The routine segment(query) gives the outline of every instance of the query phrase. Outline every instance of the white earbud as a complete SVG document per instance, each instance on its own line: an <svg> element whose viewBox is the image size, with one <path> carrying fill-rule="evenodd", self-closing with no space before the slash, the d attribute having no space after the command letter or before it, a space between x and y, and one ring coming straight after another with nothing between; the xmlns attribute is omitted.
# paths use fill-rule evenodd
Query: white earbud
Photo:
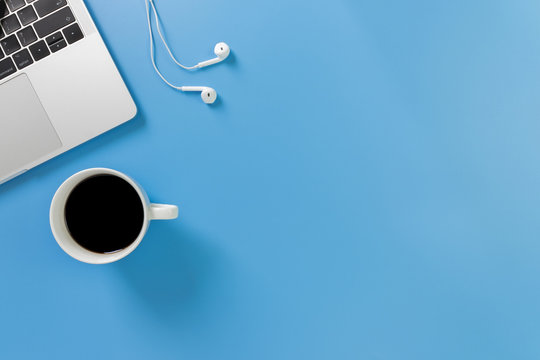
<svg viewBox="0 0 540 360"><path fill-rule="evenodd" d="M212 65L220 62L223 61L229 56L230 52L230 48L225 42L221 42L215 45L214 52L217 57L213 59L198 63L196 66L200 68Z"/></svg>
<svg viewBox="0 0 540 360"><path fill-rule="evenodd" d="M212 104L216 101L217 97L217 93L214 89L209 87L195 86L183 86L179 88L181 91L188 92L201 92L201 97L203 101L207 104Z"/></svg>

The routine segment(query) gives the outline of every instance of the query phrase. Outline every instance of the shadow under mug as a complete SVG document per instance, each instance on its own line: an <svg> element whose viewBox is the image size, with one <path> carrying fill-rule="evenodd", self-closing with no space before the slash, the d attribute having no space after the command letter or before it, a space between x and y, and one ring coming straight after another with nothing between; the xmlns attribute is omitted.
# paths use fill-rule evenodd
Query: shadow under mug
<svg viewBox="0 0 540 360"><path fill-rule="evenodd" d="M70 256L80 261L91 264L104 264L114 262L119 260L130 254L140 243L144 237L148 229L151 220L169 220L178 218L178 207L173 205L154 204L150 203L147 195L140 185L135 182L132 178L118 171L105 168L92 168L76 173L65 181L58 189L52 201L50 211L50 223L52 232L59 246ZM116 176L125 180L135 189L139 196L143 205L144 213L143 225L140 233L136 240L127 247L121 250L110 253L97 253L86 249L77 243L73 238L68 230L65 218L65 209L66 203L73 189L82 182L87 179L99 175L111 175Z"/></svg>

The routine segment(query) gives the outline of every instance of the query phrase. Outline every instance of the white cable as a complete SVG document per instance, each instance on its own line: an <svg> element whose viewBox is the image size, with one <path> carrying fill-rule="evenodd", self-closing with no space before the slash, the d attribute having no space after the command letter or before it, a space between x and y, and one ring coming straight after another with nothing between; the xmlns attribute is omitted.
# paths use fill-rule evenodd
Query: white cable
<svg viewBox="0 0 540 360"><path fill-rule="evenodd" d="M201 92L201 97L202 101L206 104L213 104L216 100L218 95L216 91L212 88L204 86L178 86L174 85L167 80L160 71L156 63L155 54L154 37L152 25L151 21L150 6L153 0L145 0L145 2L147 13L147 18L149 33L150 53L151 61L155 71L163 81L169 86L174 89L179 90L185 92ZM226 44L221 45L223 46L228 48Z"/></svg>
<svg viewBox="0 0 540 360"><path fill-rule="evenodd" d="M149 28L150 48L150 52L152 64L155 70L155 71L164 82L169 86L173 88L178 90L182 90L182 86L176 86L172 84L167 80L166 79L159 70L156 64L155 57L154 42L153 37L153 33L151 21L150 12L149 1L151 4L151 0L145 0L146 7L147 11L147 19Z"/></svg>
<svg viewBox="0 0 540 360"><path fill-rule="evenodd" d="M161 39L171 58L177 65L187 70L193 70L199 68L199 66L198 65L190 66L186 66L182 64L176 59L166 41L162 33L160 24L160 20L154 3L153 0L147 0L150 4L154 13L155 20L158 33Z"/></svg>

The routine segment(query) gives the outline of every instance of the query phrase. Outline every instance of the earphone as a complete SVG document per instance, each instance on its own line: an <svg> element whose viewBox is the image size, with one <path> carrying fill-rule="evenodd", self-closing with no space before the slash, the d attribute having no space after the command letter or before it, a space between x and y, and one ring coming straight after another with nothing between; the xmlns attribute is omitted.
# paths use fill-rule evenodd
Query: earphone
<svg viewBox="0 0 540 360"><path fill-rule="evenodd" d="M230 49L228 45L223 42L221 42L215 45L214 51L216 58L202 62L198 63L196 66L197 68L201 68L215 64L220 62L224 60L228 57L230 53Z"/></svg>
<svg viewBox="0 0 540 360"><path fill-rule="evenodd" d="M163 35L161 30L159 17L155 6L153 0L145 0L150 41L150 54L153 67L156 72L163 81L169 86L175 89L185 92L201 92L201 99L207 104L213 104L217 98L217 93L213 88L202 86L177 86L172 84L165 78L158 68L155 60L154 35L151 20L151 9L154 13L157 31L164 45L172 60L179 66L187 70L193 70L216 64L226 59L230 53L230 48L226 43L222 42L218 43L214 48L215 58L201 62L193 66L186 66L180 63L174 56Z"/></svg>
<svg viewBox="0 0 540 360"><path fill-rule="evenodd" d="M200 86L183 86L178 89L185 92L201 92L201 97L203 101L207 104L211 104L215 102L217 98L217 93L213 88Z"/></svg>

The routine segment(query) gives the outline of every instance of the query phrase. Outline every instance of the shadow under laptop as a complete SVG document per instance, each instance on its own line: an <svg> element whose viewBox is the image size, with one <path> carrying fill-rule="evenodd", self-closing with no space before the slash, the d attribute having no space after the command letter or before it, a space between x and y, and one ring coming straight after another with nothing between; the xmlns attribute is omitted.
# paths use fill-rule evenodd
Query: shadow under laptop
<svg viewBox="0 0 540 360"><path fill-rule="evenodd" d="M140 109L138 114L131 120L115 128L68 151L46 162L15 178L3 184L0 184L0 196L16 187L21 186L28 182L33 181L47 175L72 162L76 161L85 155L90 154L96 149L107 146L122 137L126 137L144 127L145 123L145 115Z"/></svg>
<svg viewBox="0 0 540 360"><path fill-rule="evenodd" d="M158 221L151 224L149 231L138 248L131 254L124 259L111 265L121 276L125 281L126 286L132 290L140 303L145 309L150 311L160 322L173 326L188 322L187 318L207 313L198 309L203 306L211 291L206 291L210 283L216 285L218 274L219 256L216 252L202 236L191 230L177 223L168 221Z"/></svg>

